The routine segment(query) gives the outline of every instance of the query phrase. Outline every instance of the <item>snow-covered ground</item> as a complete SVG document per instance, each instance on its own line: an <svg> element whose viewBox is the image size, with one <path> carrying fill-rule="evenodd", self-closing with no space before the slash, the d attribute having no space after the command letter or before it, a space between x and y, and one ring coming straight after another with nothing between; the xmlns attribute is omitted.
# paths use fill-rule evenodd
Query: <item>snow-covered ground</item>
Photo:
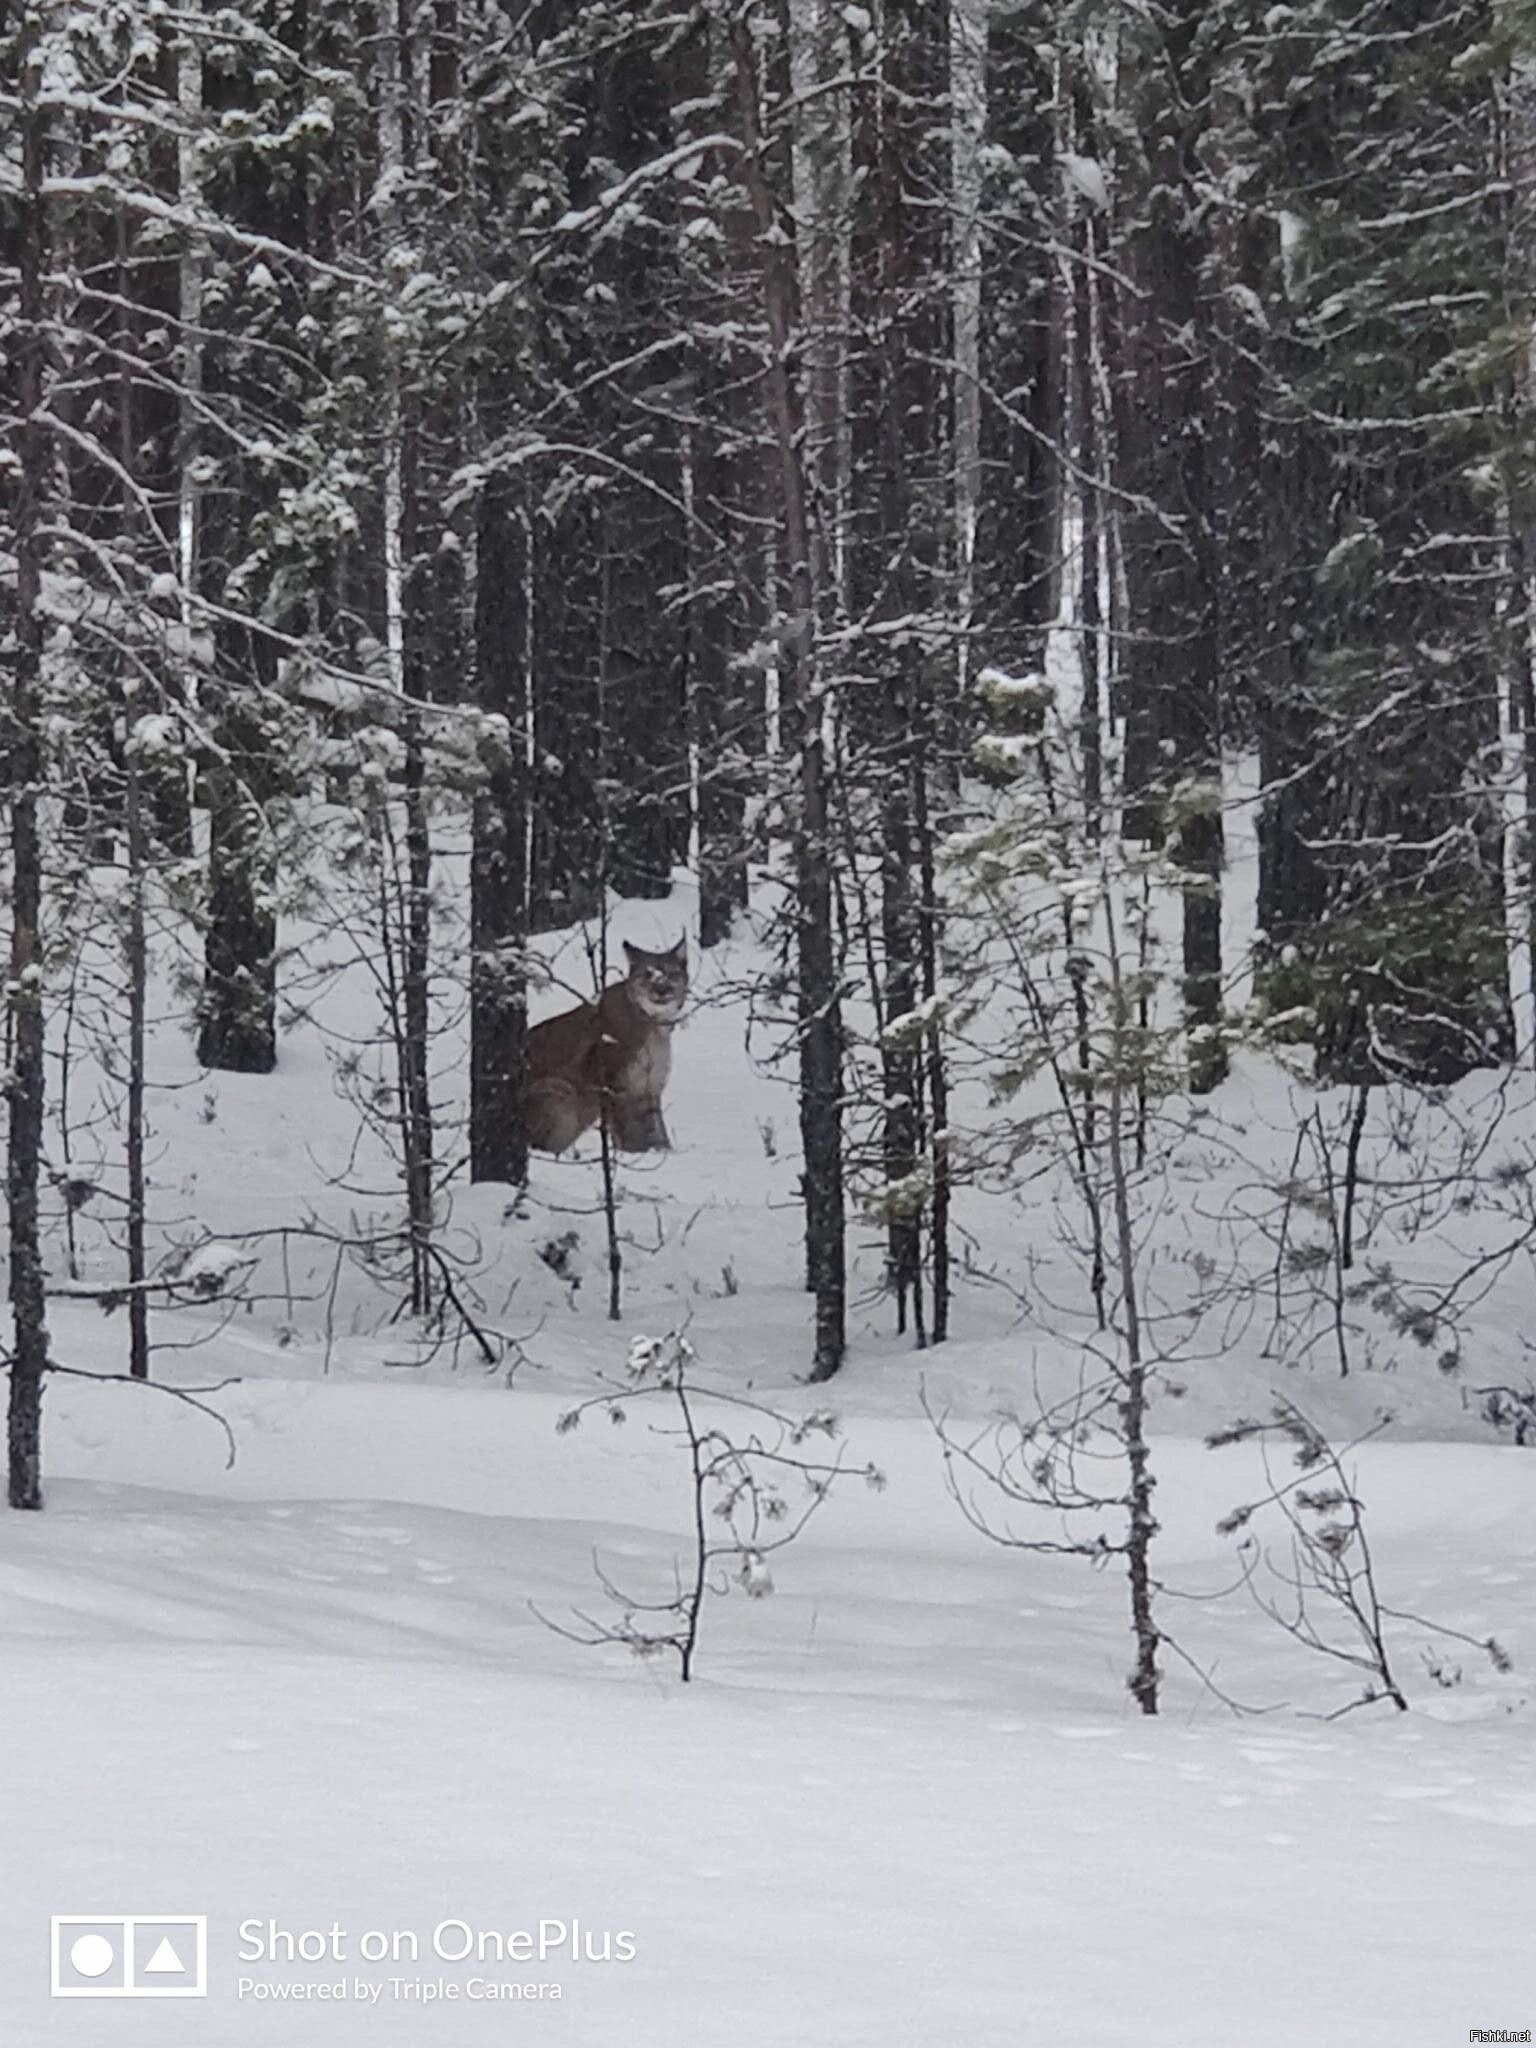
<svg viewBox="0 0 1536 2048"><path fill-rule="evenodd" d="M968 1253L948 1348L920 1355L892 1334L873 1227L858 1228L852 1359L833 1391L850 1463L880 1467L884 1489L840 1488L776 1565L771 1599L719 1598L706 1610L697 1682L546 1626L603 1606L593 1565L645 1598L668 1596L690 1509L679 1451L645 1417L557 1433L560 1413L622 1367L633 1335L687 1327L705 1379L804 1409L807 1303L797 1284L793 1098L757 1057L739 988L759 959L743 944L703 963L668 1102L675 1154L625 1165L626 1312L608 1323L591 1161L539 1162L523 1213L499 1190L458 1191L451 1220L488 1327L522 1341L489 1368L471 1345L423 1347L377 1287L319 1243L264 1247L246 1311L206 1302L156 1317L157 1374L206 1395L233 1432L159 1391L70 1376L49 1387L46 1514L6 1519L0 1555L0 1717L12 1755L0 1811L0 2043L416 2048L527 2040L593 2048L787 2044L1333 2044L1415 2048L1535 2024L1536 1754L1529 1591L1536 1582L1536 1454L1499 1440L1435 1356L1385 1343L1343 1380L1323 1347L1288 1365L1267 1354L1264 1301L1200 1326L1155 1419L1166 1710L1147 1722L1123 1690L1132 1648L1120 1572L989 1544L957 1512L924 1403L967 1429L1081 1368L1058 1304L1084 1300L1047 1183L961 1198ZM1412 1711L1347 1707L1358 1678L1294 1645L1232 1585L1236 1541L1215 1524L1263 1484L1254 1449L1205 1450L1202 1435L1287 1393L1343 1442L1385 1423L1351 1455L1386 1602L1507 1646L1512 1671L1400 1621L1390 1642ZM379 1161L358 1158L317 1027L291 1031L276 1077L200 1079L174 1031L156 1034L156 1205L168 1240L383 1212ZM102 2002L49 1998L50 1915L207 1915L208 1999ZM1196 1125L1174 1160L1156 1285L1182 1302L1188 1250L1231 1251L1219 1221L1252 1204L1254 1146L1283 1125L1288 1082L1254 1062L1229 1087L1221 1133ZM1516 1369L1528 1279L1524 1265L1468 1313L1480 1373ZM56 1301L55 1355L85 1372L122 1369L122 1314ZM1412 1278L1454 1267L1453 1218L1396 1242ZM322 1958L250 1957L267 1925L327 1937ZM91 1205L76 1219L85 1281L119 1271ZM682 908L628 906L620 934L669 943ZM569 1229L581 1240L563 1276L537 1254ZM559 1986L509 2009L498 1986ZM374 1934L401 1940L402 1960L370 1959Z"/></svg>
<svg viewBox="0 0 1536 2048"><path fill-rule="evenodd" d="M7 1881L0 1938L10 2042L171 2044L492 2042L1003 2043L1431 2043L1530 2018L1529 1910L1536 1867L1536 1784L1528 1687L1518 1673L1441 1689L1416 1665L1415 1629L1398 1632L1415 1711L1307 1719L1349 1697L1347 1682L1302 1658L1256 1614L1191 1606L1173 1625L1226 1691L1259 1712L1237 1718L1173 1666L1166 1717L1147 1723L1124 1700L1125 1594L1115 1575L988 1547L945 1499L922 1425L882 1416L849 1427L890 1485L833 1500L783 1562L774 1598L714 1605L696 1682L555 1636L529 1611L593 1607L592 1547L613 1575L665 1591L683 1503L672 1451L632 1429L556 1438L548 1393L276 1383L232 1406L242 1456L230 1475L196 1447L196 1417L166 1425L132 1390L70 1391L54 1403L60 1463L121 1478L57 1481L48 1515L7 1525L3 1697L18 1762L5 1795ZM1536 1461L1509 1447L1371 1445L1358 1460L1384 1578L1400 1604L1521 1642L1536 1565ZM211 1996L198 2004L48 2002L45 1916L56 1911L208 1914ZM1232 1458L1170 1440L1158 1445L1167 1528L1158 1561L1174 1584L1208 1589L1223 1569L1212 1522L1244 1489ZM433 1960L432 1931L447 1921L506 1935L544 1920L634 1936L634 1960L495 1968ZM347 1964L241 1963L239 1926L345 1931ZM252 1984L356 1985L382 1986L379 2003L260 2003ZM506 2010L466 1996L475 1981L559 1982L562 2002ZM369 1930L415 1933L424 1963L361 1963L357 1945ZM453 2015L424 2018L402 1984L458 1988ZM78 1448L88 1413L108 1442Z"/></svg>

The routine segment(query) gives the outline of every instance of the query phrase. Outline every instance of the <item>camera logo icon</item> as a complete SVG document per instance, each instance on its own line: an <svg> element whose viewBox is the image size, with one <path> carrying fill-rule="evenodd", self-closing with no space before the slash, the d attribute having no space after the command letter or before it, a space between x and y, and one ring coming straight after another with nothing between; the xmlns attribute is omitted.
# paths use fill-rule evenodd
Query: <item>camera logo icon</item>
<svg viewBox="0 0 1536 2048"><path fill-rule="evenodd" d="M53 1915L51 1921L51 1991L54 1998L201 1998L207 1996L207 1917L196 1915Z"/></svg>

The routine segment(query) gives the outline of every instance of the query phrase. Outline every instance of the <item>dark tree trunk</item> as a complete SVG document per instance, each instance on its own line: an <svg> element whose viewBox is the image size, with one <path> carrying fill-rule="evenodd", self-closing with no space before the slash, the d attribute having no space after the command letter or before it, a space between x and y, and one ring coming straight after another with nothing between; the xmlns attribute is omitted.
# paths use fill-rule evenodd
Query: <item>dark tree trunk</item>
<svg viewBox="0 0 1536 2048"><path fill-rule="evenodd" d="M42 57L31 29L24 32L18 66L21 87L17 371L20 421L12 496L16 558L14 671L6 742L12 851L9 1007L11 1044L7 1181L10 1298L13 1330L8 1430L10 1506L35 1510L43 1505L41 1441L43 1382L48 1363L45 1280L39 1229L39 1186L46 1090L40 927L43 861L38 812L42 765L39 730L43 637L41 536L50 452L42 414L45 393L44 276L49 259L47 211L42 189L47 167L46 118L38 105Z"/></svg>
<svg viewBox="0 0 1536 2048"><path fill-rule="evenodd" d="M1125 678L1128 712L1125 766L1127 835L1163 844L1184 874L1183 962L1190 1087L1197 1093L1215 1088L1228 1071L1222 1016L1221 882L1223 858L1218 583L1208 442L1212 384L1211 333L1201 285L1205 248L1196 198L1202 173L1195 151L1208 115L1209 84L1196 47L1203 8L1194 0L1160 17L1163 29L1138 81L1149 178L1143 217L1130 236L1130 266L1137 293L1122 295L1123 360L1118 364L1118 431L1124 483L1133 501L1121 512L1129 607Z"/></svg>
<svg viewBox="0 0 1536 2048"><path fill-rule="evenodd" d="M143 1285L147 1277L145 1124L148 957L145 911L146 851L139 761L130 745L126 767L125 810L128 889L125 959L129 1014L126 1128L127 1178L127 1264L130 1292L128 1304L130 1376L144 1380L150 1377L149 1302Z"/></svg>
<svg viewBox="0 0 1536 2048"><path fill-rule="evenodd" d="M831 1378L841 1366L845 1348L845 1230L843 1174L841 993L833 926L830 846L831 820L824 749L820 728L822 697L803 672L797 679L802 705L800 717L800 812L795 848L797 874L801 1127L806 1189L808 1269L815 1298L815 1336L811 1380Z"/></svg>
<svg viewBox="0 0 1536 2048"><path fill-rule="evenodd" d="M1267 487L1263 582L1268 594L1268 630L1261 629L1252 690L1262 796L1257 818L1258 862L1255 985L1270 1016L1297 1011L1296 1025L1280 1028L1287 1039L1310 1040L1314 1032L1308 1009L1313 999L1312 955L1327 907L1328 878L1309 840L1326 833L1328 768L1322 748L1323 728L1310 686L1317 602L1312 555L1317 524L1326 520L1327 477L1317 430L1304 420L1276 420L1271 424L1264 474Z"/></svg>
<svg viewBox="0 0 1536 2048"><path fill-rule="evenodd" d="M600 635L605 676L609 785L601 794L609 837L603 858L608 884L622 897L659 901L671 895L673 866L687 857L690 817L685 696L689 560L677 513L682 470L674 312L657 283L669 272L671 251L660 219L675 203L663 187L623 232L597 242L592 267L603 308L588 330L595 361L613 366L590 399L593 432L602 460L602 486L594 525L603 575ZM672 117L658 50L644 37L617 48L600 45L585 85L587 118L579 185L581 197L599 199L614 177L641 169L671 144Z"/></svg>
<svg viewBox="0 0 1536 2048"><path fill-rule="evenodd" d="M772 523L763 517L764 474L759 449L741 427L740 391L759 371L751 339L751 279L756 266L753 215L728 160L711 153L719 187L694 203L712 231L719 223L724 243L709 239L690 253L687 309L697 327L692 347L692 408L685 452L691 518L687 534L690 586L688 690L699 869L700 947L723 941L750 900L747 800L757 778L762 734L761 684L749 676L745 659L768 580L764 538ZM727 18L711 8L679 61L673 105L687 108L677 135L717 129L716 108L722 94L729 102L732 57Z"/></svg>
<svg viewBox="0 0 1536 2048"><path fill-rule="evenodd" d="M668 584L678 594L685 582L685 569L666 543L670 538L653 502L627 504L605 524L604 543L609 572L603 626L610 773L608 879L620 897L659 902L671 894L673 861L685 850L689 781L685 747L684 664L679 652L687 634L682 616L668 622L657 592Z"/></svg>
<svg viewBox="0 0 1536 2048"><path fill-rule="evenodd" d="M257 628L234 633L246 655L246 676L221 680L216 692L217 712L213 725L214 757L205 763L203 776L209 815L209 856L205 973L199 1013L197 1056L204 1067L231 1072L265 1074L276 1066L276 919L272 904L275 875L267 809L273 782L272 745L262 702L275 668L271 643Z"/></svg>
<svg viewBox="0 0 1536 2048"><path fill-rule="evenodd" d="M432 894L433 852L427 783L425 726L421 703L433 699L437 669L431 637L434 520L426 508L421 467L423 435L414 397L405 397L402 407L401 512L399 541L403 571L403 682L410 701L400 718L404 755L402 781L406 867L402 925L401 988L404 1040L402 1124L407 1203L413 1246L413 1308L425 1315L431 1308L435 1277L428 1249L434 1229L434 1166L436 1139L430 1089ZM402 37L402 49L418 56L408 38Z"/></svg>
<svg viewBox="0 0 1536 2048"><path fill-rule="evenodd" d="M951 1178L948 1126L949 1073L943 1025L936 1013L939 984L939 899L936 877L936 838L930 806L928 773L929 737L938 721L930 700L920 707L918 731L923 740L913 754L913 823L921 886L918 933L922 996L930 1014L923 1035L923 1074L926 1090L932 1181L929 1197L930 1342L936 1345L948 1339L951 1292L949 1231Z"/></svg>
<svg viewBox="0 0 1536 2048"><path fill-rule="evenodd" d="M884 1100L882 1146L887 1192L888 1279L896 1298L898 1327L927 1342L922 1286L922 1194L915 1182L923 1145L923 1034L902 1028L916 1005L920 972L919 892L924 881L915 839L919 783L930 767L919 703L948 601L936 550L949 511L938 481L947 475L944 392L936 367L948 351L944 219L929 201L949 175L940 116L947 101L949 13L931 0L900 0L886 12L878 104L865 131L876 210L868 323L873 341L866 439L876 452L879 484L873 495L878 525L853 552L849 611L907 620L907 632L888 643L875 642L874 674L860 687L872 703L856 717L880 806L881 1061Z"/></svg>
<svg viewBox="0 0 1536 2048"><path fill-rule="evenodd" d="M402 957L403 1083L402 1117L407 1205L413 1248L413 1309L425 1315L431 1308L434 1276L428 1249L433 1232L435 1131L430 1092L431 922L432 849L425 782L425 745L422 716L413 706L402 720L406 867Z"/></svg>
<svg viewBox="0 0 1536 2048"><path fill-rule="evenodd" d="M556 930L592 917L598 910L601 861L597 747L600 575L597 515L589 510L568 510L556 529L535 509L530 518L529 602L533 613L531 652L538 680L533 709L535 737L531 795L533 818L530 930Z"/></svg>
<svg viewBox="0 0 1536 2048"><path fill-rule="evenodd" d="M482 737L483 784L475 796L471 877L472 908L470 1178L524 1184L529 1170L526 1107L527 784L524 764L527 706L525 579L531 568L516 496L504 478L491 477L481 495L477 563L475 628L479 707L495 724Z"/></svg>
<svg viewBox="0 0 1536 2048"><path fill-rule="evenodd" d="M732 665L732 624L736 611L737 577L725 548L734 504L731 467L713 441L715 423L707 412L704 431L693 435L688 455L692 485L690 496L697 515L689 529L690 597L688 628L688 696L698 848L699 945L706 949L729 937L737 912L748 907L749 881L745 825L748 733L743 689Z"/></svg>
<svg viewBox="0 0 1536 2048"><path fill-rule="evenodd" d="M990 18L987 41L988 139L1002 168L988 179L983 215L982 416L982 482L976 542L977 655L1015 673L1044 666L1046 628L1056 614L1060 572L1061 468L1059 458L1065 306L1045 223L1054 210L1058 179L1051 108L1055 93L1049 52L1043 50L1038 25L1028 10L998 10Z"/></svg>
<svg viewBox="0 0 1536 2048"><path fill-rule="evenodd" d="M123 760L125 841L128 872L124 948L128 1011L128 1051L126 1097L127 1221L126 1232L130 1377L148 1380L150 1371L149 1302L145 1289L147 1198L145 1146L148 962L145 898L147 857L143 752L136 742L137 681L125 691ZM118 213L117 281L121 301L118 394L118 452L124 532L132 531L135 515L133 482L137 452L135 386L129 365L135 341L125 215ZM163 773L156 780L163 787L166 779Z"/></svg>

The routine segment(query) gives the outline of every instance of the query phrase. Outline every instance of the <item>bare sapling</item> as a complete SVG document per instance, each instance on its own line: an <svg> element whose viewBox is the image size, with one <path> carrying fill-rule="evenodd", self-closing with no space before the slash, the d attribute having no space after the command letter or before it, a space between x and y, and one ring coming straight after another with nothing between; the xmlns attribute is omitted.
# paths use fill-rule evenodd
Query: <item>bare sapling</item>
<svg viewBox="0 0 1536 2048"><path fill-rule="evenodd" d="M1375 1560L1366 1531L1364 1503L1344 1460L1356 1444L1341 1453L1294 1402L1277 1401L1267 1421L1241 1420L1207 1438L1209 1448L1256 1441L1263 1453L1266 1490L1259 1499L1237 1505L1218 1524L1219 1535L1240 1533L1245 1579L1259 1608L1302 1647L1363 1675L1359 1693L1323 1718L1335 1719L1357 1708L1388 1701L1401 1713L1409 1709L1386 1636L1389 1622L1412 1625L1480 1649L1498 1672L1510 1669L1508 1654L1494 1637L1479 1638L1385 1604L1381 1596ZM1289 1550L1277 1560L1250 1526L1266 1510L1281 1518ZM1296 1472L1291 1478L1276 1477L1270 1455L1271 1445L1289 1449Z"/></svg>
<svg viewBox="0 0 1536 2048"><path fill-rule="evenodd" d="M594 1411L621 1425L638 1402L665 1409L671 1419L651 1424L655 1433L686 1452L688 1476L688 1533L670 1592L647 1600L619 1587L596 1559L594 1569L612 1612L596 1616L576 1611L574 1628L540 1618L562 1635L587 1645L619 1642L641 1657L676 1656L681 1681L693 1679L704 1612L711 1596L722 1597L734 1583L754 1599L766 1596L775 1586L769 1560L796 1539L839 1481L855 1478L878 1490L885 1480L875 1465L847 1466L840 1449L831 1457L816 1456L810 1446L837 1442L838 1418L822 1408L794 1417L735 1393L698 1383L696 1352L687 1337L675 1331L662 1338L636 1336L630 1348L626 1382L578 1404L561 1416L556 1428L568 1434Z"/></svg>

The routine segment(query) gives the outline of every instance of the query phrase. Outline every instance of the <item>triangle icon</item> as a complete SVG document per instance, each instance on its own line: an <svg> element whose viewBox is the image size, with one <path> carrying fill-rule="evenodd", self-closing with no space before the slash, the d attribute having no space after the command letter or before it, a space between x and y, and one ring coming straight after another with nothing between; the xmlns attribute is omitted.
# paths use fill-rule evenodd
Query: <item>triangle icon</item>
<svg viewBox="0 0 1536 2048"><path fill-rule="evenodd" d="M168 1938L164 1937L144 1967L144 1973L166 1973L185 1974L185 1967Z"/></svg>

